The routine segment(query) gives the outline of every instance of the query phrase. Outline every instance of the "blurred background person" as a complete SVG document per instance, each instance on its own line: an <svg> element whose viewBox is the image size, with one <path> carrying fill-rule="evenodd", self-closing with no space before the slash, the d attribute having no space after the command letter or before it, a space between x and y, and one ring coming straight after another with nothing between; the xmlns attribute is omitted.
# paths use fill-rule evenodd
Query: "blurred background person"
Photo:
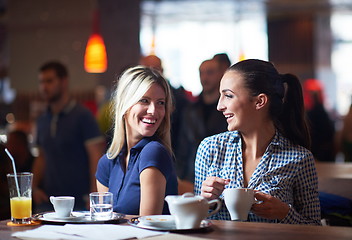
<svg viewBox="0 0 352 240"><path fill-rule="evenodd" d="M99 130L96 120L90 111L72 99L69 93L69 78L67 68L62 63L55 61L51 61L42 65L39 70L39 90L42 96L48 105L47 110L38 118L36 126L36 142L39 152L33 166L34 179L33 180L33 199L37 206L36 212L52 210L52 206L48 200L48 196L54 196L67 195L75 197L75 210L85 210L88 205L87 197L90 192L96 191L95 174L97 163L105 148L105 141Z"/></svg>
<svg viewBox="0 0 352 240"><path fill-rule="evenodd" d="M5 151L5 144L0 141L0 220L9 219L11 216L10 207L10 203L9 190L7 182L7 174L9 173L13 173L13 171L10 158L7 155Z"/></svg>
<svg viewBox="0 0 352 240"><path fill-rule="evenodd" d="M149 67L154 69L158 71L162 74L163 74L164 69L163 68L161 59L155 55L149 55L145 56L142 56L140 59L139 63L140 65Z"/></svg>
<svg viewBox="0 0 352 240"><path fill-rule="evenodd" d="M196 102L189 104L184 111L181 123L181 128L179 129L178 144L175 152L177 173L182 182L180 184L179 189L180 193L189 191L193 192L194 173L194 165L197 149L199 144L204 138L227 130L227 123L221 112L217 111L217 105L220 94L219 91L220 81L224 71L219 67L219 62L213 59L202 61L199 68L200 80L202 87L202 91L198 97Z"/></svg>
<svg viewBox="0 0 352 240"><path fill-rule="evenodd" d="M15 161L16 165L16 170L19 172L32 172L32 168L34 161L34 157L31 151L27 133L21 130L12 130L14 131L10 131L7 135L7 140L5 145L13 157Z"/></svg>
<svg viewBox="0 0 352 240"><path fill-rule="evenodd" d="M112 138L112 126L113 120L112 109L112 105L110 101L109 100L105 102L98 108L96 117L99 128L102 134L104 134L106 141L107 145L106 143L107 148L108 146L111 142Z"/></svg>
<svg viewBox="0 0 352 240"><path fill-rule="evenodd" d="M344 155L344 161L347 162L352 162L352 96L351 98L351 104L348 113L344 116L343 121L343 126L341 132L341 148L342 152Z"/></svg>
<svg viewBox="0 0 352 240"><path fill-rule="evenodd" d="M331 118L329 114L326 110L324 106L324 92L323 85L316 79L307 79L303 85L303 89L305 104L305 108L308 120L309 129L311 137L311 150L316 160L326 162L334 162L336 153L335 144L335 128L334 123Z"/></svg>
<svg viewBox="0 0 352 240"><path fill-rule="evenodd" d="M225 53L218 53L213 56L213 59L217 61L219 63L219 67L220 69L223 73L224 74L227 69L231 66L231 62L227 54Z"/></svg>

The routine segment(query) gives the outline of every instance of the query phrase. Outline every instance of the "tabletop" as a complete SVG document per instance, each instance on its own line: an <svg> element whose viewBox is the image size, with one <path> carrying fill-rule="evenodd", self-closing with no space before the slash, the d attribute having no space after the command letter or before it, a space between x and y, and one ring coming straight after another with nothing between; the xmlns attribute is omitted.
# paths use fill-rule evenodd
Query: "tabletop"
<svg viewBox="0 0 352 240"><path fill-rule="evenodd" d="M272 240L276 239L295 240L313 240L311 239L328 240L334 239L343 240L352 240L352 228L344 227L320 226L291 225L287 224L258 223L250 222L242 222L228 221L212 220L212 227L206 231L196 232L190 232L174 233L161 236L148 238L148 240L175 239L199 239L197 238L206 239L221 239L228 240L226 239L257 240ZM22 231L36 228L41 225L34 226L18 227L11 227L6 225L9 220L0 221L0 240L15 240L18 238L11 237L12 232ZM127 220L135 216L126 216ZM124 225L128 223L120 223Z"/></svg>
<svg viewBox="0 0 352 240"><path fill-rule="evenodd" d="M352 190L351 186L352 184L352 163L334 163L316 162L316 166L318 177L318 181L319 191L320 191L337 195L347 198L352 199Z"/></svg>
<svg viewBox="0 0 352 240"><path fill-rule="evenodd" d="M323 179L329 178L342 179L351 179L352 181L352 163L343 163L323 162L316 162L316 167L318 175L318 178Z"/></svg>

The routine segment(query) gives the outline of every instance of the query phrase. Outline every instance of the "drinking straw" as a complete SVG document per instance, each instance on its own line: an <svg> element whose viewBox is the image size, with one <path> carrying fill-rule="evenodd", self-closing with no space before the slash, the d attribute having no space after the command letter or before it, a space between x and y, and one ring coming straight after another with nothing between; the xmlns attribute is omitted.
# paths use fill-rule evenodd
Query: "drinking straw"
<svg viewBox="0 0 352 240"><path fill-rule="evenodd" d="M6 147L5 150L5 151L9 157L11 159L14 173L15 180L18 196L19 197L20 197L19 184L18 186L17 174L15 164L14 159Z"/></svg>

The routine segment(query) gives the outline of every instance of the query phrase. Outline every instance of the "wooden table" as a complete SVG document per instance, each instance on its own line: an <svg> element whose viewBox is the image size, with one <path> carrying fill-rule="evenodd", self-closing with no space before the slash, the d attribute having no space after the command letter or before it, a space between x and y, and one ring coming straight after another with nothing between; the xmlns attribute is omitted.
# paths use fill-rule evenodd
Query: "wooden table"
<svg viewBox="0 0 352 240"><path fill-rule="evenodd" d="M316 166L318 177L318 183L319 191L325 192L342 196L347 198L352 199L352 163L330 163L316 162Z"/></svg>
<svg viewBox="0 0 352 240"><path fill-rule="evenodd" d="M294 240L345 240L352 240L352 228L345 227L315 226L294 225L282 224L256 223L244 222L224 221L212 220L213 225L209 231L205 232L201 232L170 234L156 237L148 238L148 240L158 240L165 239L169 240L176 239L195 239L199 238L208 239L255 240L273 240L277 239ZM5 224L9 221L8 220L0 221L0 240L16 240L17 238L10 237L13 232L27 230L35 228L39 226L17 227L10 227ZM126 216L127 220L133 216Z"/></svg>

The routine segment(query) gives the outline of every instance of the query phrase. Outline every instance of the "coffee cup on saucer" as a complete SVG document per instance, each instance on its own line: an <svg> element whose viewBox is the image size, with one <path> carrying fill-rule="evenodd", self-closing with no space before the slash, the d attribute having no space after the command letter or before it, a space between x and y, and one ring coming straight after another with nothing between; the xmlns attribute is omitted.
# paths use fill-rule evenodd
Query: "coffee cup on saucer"
<svg viewBox="0 0 352 240"><path fill-rule="evenodd" d="M200 228L201 222L206 218L214 214L220 210L221 205L221 201L217 199L209 201L201 196L196 196L191 193L186 193L182 195L175 196L171 195L166 196L165 199L167 201L171 215L174 216L175 220L176 228L179 229L195 229ZM216 204L216 208L209 212L210 205Z"/></svg>
<svg viewBox="0 0 352 240"><path fill-rule="evenodd" d="M55 212L56 217L63 218L65 218L70 217L73 210L75 199L74 197L70 196L56 196L58 197L51 196L50 199L50 201L53 205Z"/></svg>

